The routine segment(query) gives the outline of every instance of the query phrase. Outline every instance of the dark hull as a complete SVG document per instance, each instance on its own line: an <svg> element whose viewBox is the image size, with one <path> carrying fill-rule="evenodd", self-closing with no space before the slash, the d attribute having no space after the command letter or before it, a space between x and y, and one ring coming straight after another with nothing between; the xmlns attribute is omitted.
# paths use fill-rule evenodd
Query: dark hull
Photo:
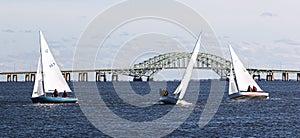
<svg viewBox="0 0 300 138"><path fill-rule="evenodd" d="M240 92L236 93L229 95L229 98L232 100L264 100L269 99L269 95L268 93L260 92Z"/></svg>
<svg viewBox="0 0 300 138"><path fill-rule="evenodd" d="M178 100L178 98L167 96L161 96L159 101L164 103L165 104L169 104L176 105L176 104Z"/></svg>
<svg viewBox="0 0 300 138"><path fill-rule="evenodd" d="M31 98L32 102L35 103L75 103L79 100L76 98L72 98L66 97L68 98L58 97L46 97L43 96L39 97Z"/></svg>

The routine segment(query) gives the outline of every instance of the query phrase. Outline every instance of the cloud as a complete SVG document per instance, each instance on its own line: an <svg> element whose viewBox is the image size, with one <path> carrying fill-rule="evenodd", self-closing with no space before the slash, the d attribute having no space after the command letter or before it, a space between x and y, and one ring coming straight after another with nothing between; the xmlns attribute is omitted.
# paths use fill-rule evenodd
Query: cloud
<svg viewBox="0 0 300 138"><path fill-rule="evenodd" d="M300 41L298 40L285 39L281 39L279 40L275 40L274 43L280 43L290 45L299 45L300 47Z"/></svg>
<svg viewBox="0 0 300 138"><path fill-rule="evenodd" d="M124 36L128 36L131 35L127 32L123 32L119 35Z"/></svg>
<svg viewBox="0 0 300 138"><path fill-rule="evenodd" d="M3 29L0 31L8 33L11 33L16 32L14 30L10 29Z"/></svg>
<svg viewBox="0 0 300 138"><path fill-rule="evenodd" d="M20 30L6 29L2 29L1 32L8 33L13 33L17 32L24 33L33 33L34 31L34 33L38 31L28 29L24 30Z"/></svg>
<svg viewBox="0 0 300 138"><path fill-rule="evenodd" d="M263 42L259 43L255 42L243 42L243 41L232 44L233 47L235 51L246 67L259 68L264 68L285 69L298 69L298 68L300 64L299 63L300 55L298 54L300 51L300 41L296 40L288 39L279 39L281 40L276 40L272 42Z"/></svg>
<svg viewBox="0 0 300 138"><path fill-rule="evenodd" d="M277 14L270 12L264 12L259 16L264 17L272 17L279 16Z"/></svg>
<svg viewBox="0 0 300 138"><path fill-rule="evenodd" d="M32 33L37 31L29 30L22 30L24 31L19 31L21 32L28 33Z"/></svg>

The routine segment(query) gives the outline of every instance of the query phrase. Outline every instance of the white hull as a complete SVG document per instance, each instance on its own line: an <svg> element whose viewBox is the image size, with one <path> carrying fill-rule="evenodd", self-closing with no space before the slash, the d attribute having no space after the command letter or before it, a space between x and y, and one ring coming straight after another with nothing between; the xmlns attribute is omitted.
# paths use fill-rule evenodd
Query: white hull
<svg viewBox="0 0 300 138"><path fill-rule="evenodd" d="M232 100L262 100L269 99L269 93L263 92L239 92L229 95L229 98Z"/></svg>

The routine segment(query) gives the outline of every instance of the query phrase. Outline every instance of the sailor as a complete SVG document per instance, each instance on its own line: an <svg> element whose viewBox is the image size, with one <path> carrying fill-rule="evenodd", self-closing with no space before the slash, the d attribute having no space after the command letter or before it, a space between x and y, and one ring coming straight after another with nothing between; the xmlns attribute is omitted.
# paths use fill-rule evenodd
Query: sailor
<svg viewBox="0 0 300 138"><path fill-rule="evenodd" d="M253 88L253 92L257 92L257 89L254 85Z"/></svg>
<svg viewBox="0 0 300 138"><path fill-rule="evenodd" d="M163 93L164 96L168 96L168 91L166 90L164 90L164 95Z"/></svg>
<svg viewBox="0 0 300 138"><path fill-rule="evenodd" d="M66 90L64 90L62 97L68 97L68 92L67 94Z"/></svg>
<svg viewBox="0 0 300 138"><path fill-rule="evenodd" d="M247 91L248 92L252 92L252 89L250 85L249 84Z"/></svg>
<svg viewBox="0 0 300 138"><path fill-rule="evenodd" d="M54 98L55 97L58 97L59 94L56 88L53 93Z"/></svg>

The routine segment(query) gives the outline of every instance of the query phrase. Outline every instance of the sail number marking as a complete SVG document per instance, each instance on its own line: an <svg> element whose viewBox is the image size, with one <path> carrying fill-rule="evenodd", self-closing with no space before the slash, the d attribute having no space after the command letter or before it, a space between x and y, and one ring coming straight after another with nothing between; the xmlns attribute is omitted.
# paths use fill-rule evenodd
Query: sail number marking
<svg viewBox="0 0 300 138"><path fill-rule="evenodd" d="M55 62L52 63L48 66L51 68L55 66L56 65Z"/></svg>

